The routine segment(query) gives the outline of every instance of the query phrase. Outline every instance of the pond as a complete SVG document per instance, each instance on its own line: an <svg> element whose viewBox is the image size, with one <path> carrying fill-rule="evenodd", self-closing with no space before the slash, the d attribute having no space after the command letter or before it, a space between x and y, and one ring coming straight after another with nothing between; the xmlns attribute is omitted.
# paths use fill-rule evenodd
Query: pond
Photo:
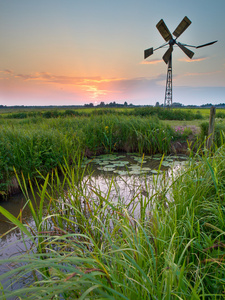
<svg viewBox="0 0 225 300"><path fill-rule="evenodd" d="M121 201L124 203L133 201L133 207L129 206L133 211L134 216L138 215L140 208L140 199L144 202L152 191L153 181L159 172L166 171L167 177L169 181L171 167L173 171L179 168L186 159L186 156L172 156L164 157L162 162L162 155L145 156L141 156L137 154L112 154L108 155L103 155L83 160L83 167L88 166L89 172L83 178L82 182L84 194L83 198L95 199L97 194L107 198L113 203L117 203ZM26 247L30 248L29 242L25 243L21 241L22 237L19 229L13 229L14 226L0 214L0 259L3 260L26 251ZM13 195L7 202L2 202L0 205L17 217L25 203L23 194ZM24 222L34 227L34 222L28 206L24 208L22 216ZM0 275L14 266L6 265L0 269ZM113 184L110 184L113 177ZM16 288L16 286L11 288Z"/></svg>

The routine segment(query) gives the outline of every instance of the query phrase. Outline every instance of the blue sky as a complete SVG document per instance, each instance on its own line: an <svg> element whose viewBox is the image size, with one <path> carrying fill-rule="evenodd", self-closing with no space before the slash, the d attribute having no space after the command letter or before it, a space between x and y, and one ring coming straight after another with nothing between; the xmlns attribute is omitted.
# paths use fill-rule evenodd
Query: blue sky
<svg viewBox="0 0 225 300"><path fill-rule="evenodd" d="M193 22L179 38L179 41L187 44L196 45L218 40L216 44L208 47L192 50L196 53L191 61L179 48L175 48L173 54L173 101L188 104L220 103L225 101L225 35L224 0L193 0L185 1L113 0L0 0L0 37L1 41L0 54L0 105L70 105L116 101L120 103L126 102L135 104L154 105L157 101L163 104L164 100L167 65L161 60L166 49L159 49L148 59L144 61L144 50L151 47L155 48L163 44L164 40L156 28L156 24L162 17L172 33L185 15Z"/></svg>

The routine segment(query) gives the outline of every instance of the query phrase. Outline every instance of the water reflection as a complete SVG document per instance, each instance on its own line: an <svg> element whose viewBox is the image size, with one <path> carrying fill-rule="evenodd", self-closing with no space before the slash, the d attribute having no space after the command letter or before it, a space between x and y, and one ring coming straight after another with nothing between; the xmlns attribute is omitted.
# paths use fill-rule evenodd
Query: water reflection
<svg viewBox="0 0 225 300"><path fill-rule="evenodd" d="M161 156L149 157L142 157L133 155L116 155L100 156L93 159L84 161L84 164L90 167L92 175L85 175L81 184L82 194L81 199L84 211L87 198L89 203L99 201L100 198L106 199L115 206L122 204L129 204L129 212L133 217L137 217L141 210L142 205L148 206L149 210L151 209L151 197L155 192L154 187L156 183L154 181L158 178L158 185L162 184L160 177L156 174L161 162ZM25 243L21 241L22 237L19 229L13 229L14 225L11 224L4 216L0 215L0 259L2 260L24 252L32 246L28 241ZM10 198L9 202L2 202L0 205L16 217L19 215L25 204L25 198L21 193ZM180 168L181 164L180 160L184 160L184 157L166 157L160 168L167 172L167 180L169 180L171 169L175 172ZM34 228L34 222L28 205L23 211L22 218L29 226ZM1 267L0 275L14 267L6 264ZM65 193L70 193L70 190Z"/></svg>

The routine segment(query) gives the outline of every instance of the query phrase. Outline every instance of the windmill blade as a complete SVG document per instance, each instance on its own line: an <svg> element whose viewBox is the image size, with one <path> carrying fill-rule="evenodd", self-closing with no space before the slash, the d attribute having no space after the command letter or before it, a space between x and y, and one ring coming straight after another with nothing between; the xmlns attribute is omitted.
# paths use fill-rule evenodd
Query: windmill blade
<svg viewBox="0 0 225 300"><path fill-rule="evenodd" d="M154 49L152 48L154 47L144 50L144 59L145 59L153 54L153 52L157 50L166 46L167 45L169 44L167 43L164 44Z"/></svg>
<svg viewBox="0 0 225 300"><path fill-rule="evenodd" d="M166 25L164 21L163 20L162 18L157 24L156 26L160 33L164 39L166 41L170 41L168 40L172 39L172 35Z"/></svg>
<svg viewBox="0 0 225 300"><path fill-rule="evenodd" d="M177 27L173 33L174 37L175 35L177 39L189 26L192 22L185 16L178 26Z"/></svg>
<svg viewBox="0 0 225 300"><path fill-rule="evenodd" d="M194 53L195 52L193 52L187 48L182 44L178 42L176 44L180 47L183 52L191 59L193 57Z"/></svg>
<svg viewBox="0 0 225 300"><path fill-rule="evenodd" d="M196 48L200 48L211 45L217 42L218 41L212 41L214 42L210 42L199 46L196 46Z"/></svg>
<svg viewBox="0 0 225 300"><path fill-rule="evenodd" d="M167 50L163 56L163 59L166 64L168 64L171 54L173 50L173 46L171 44L168 50Z"/></svg>
<svg viewBox="0 0 225 300"><path fill-rule="evenodd" d="M145 59L151 55L153 54L153 48L148 48L150 49L146 49L144 52L144 59Z"/></svg>

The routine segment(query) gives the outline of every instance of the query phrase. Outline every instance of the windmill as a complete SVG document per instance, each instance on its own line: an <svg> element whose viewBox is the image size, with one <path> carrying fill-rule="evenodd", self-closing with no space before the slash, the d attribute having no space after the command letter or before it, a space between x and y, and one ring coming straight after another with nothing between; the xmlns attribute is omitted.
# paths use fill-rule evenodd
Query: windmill
<svg viewBox="0 0 225 300"><path fill-rule="evenodd" d="M164 62L168 65L167 73L166 86L164 106L168 106L172 105L172 54L174 45L177 45L190 59L193 57L194 53L185 46L196 48L196 49L211 45L217 42L217 41L210 42L202 45L197 46L189 45L178 42L177 43L177 38L188 28L191 23L191 21L185 16L173 33L173 35L170 32L162 18L157 24L156 27L166 42L162 45L157 48L153 49L153 47L145 50L144 53L144 57L145 59L152 55L154 51L167 46L168 45L169 47L165 53L162 58L163 58ZM174 34L175 38L173 37Z"/></svg>

